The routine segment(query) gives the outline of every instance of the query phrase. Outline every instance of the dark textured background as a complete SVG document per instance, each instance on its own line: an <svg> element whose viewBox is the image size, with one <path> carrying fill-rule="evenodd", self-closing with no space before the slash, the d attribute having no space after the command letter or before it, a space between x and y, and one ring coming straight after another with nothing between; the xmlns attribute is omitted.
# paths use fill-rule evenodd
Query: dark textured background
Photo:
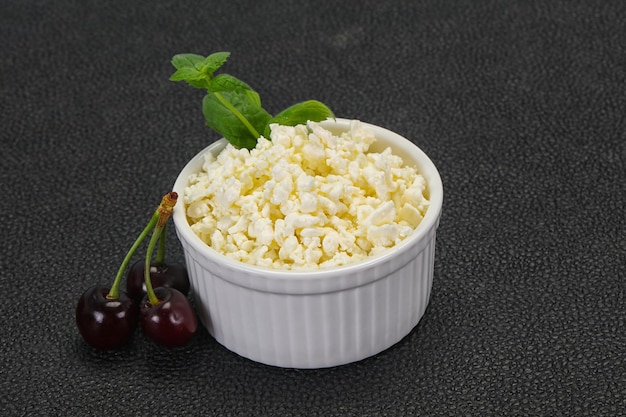
<svg viewBox="0 0 626 417"><path fill-rule="evenodd" d="M626 406L626 3L622 1L407 0L403 1L251 1L5 0L0 3L1 147L0 339L0 414L10 416L181 416L346 415L350 416L559 415L610 416L624 414ZM446 198L438 236L434 285L429 309L415 330L396 346L370 359L343 367L308 371L287 370L259 365L228 352L201 329L188 347L171 352L155 346L138 333L129 347L114 353L100 353L85 346L74 327L74 307L79 296L91 283L110 283L123 256L186 161L218 136L205 127L200 110L202 92L169 81L171 56L185 51L206 54L220 50L233 52L224 70L254 85L272 113L301 100L316 98L329 104L338 116L379 124L408 137L429 154L442 174ZM171 258L183 258L173 233L169 242Z"/></svg>

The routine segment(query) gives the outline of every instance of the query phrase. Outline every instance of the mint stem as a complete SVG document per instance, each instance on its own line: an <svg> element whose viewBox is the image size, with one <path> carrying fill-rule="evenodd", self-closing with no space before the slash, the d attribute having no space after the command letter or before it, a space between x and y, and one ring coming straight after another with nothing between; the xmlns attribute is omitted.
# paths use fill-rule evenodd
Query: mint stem
<svg viewBox="0 0 626 417"><path fill-rule="evenodd" d="M214 92L215 95L221 103L239 119L246 127L255 138L259 138L260 134L256 130L246 118L229 102L218 92Z"/></svg>

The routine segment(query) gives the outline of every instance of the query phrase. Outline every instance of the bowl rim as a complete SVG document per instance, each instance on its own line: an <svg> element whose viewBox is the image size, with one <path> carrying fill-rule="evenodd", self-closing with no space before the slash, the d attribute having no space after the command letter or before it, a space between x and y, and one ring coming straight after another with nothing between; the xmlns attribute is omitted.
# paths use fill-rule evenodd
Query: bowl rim
<svg viewBox="0 0 626 417"><path fill-rule="evenodd" d="M275 281L275 285L295 288L304 282L318 282L330 280L341 280L331 286L335 288L362 285L370 281L381 278L380 276L363 279L350 279L351 276L363 276L364 271L374 268L386 269L384 265L397 269L403 266L391 261L409 252L421 241L432 238L439 223L443 202L443 185L439 172L430 158L415 144L404 137L388 129L362 121L358 121L364 126L372 130L376 138L384 139L392 148L395 155L397 150L404 154L410 154L414 164L427 183L430 201L429 208L414 233L396 245L392 249L348 265L308 270L281 270L249 264L234 260L213 249L193 232L187 220L184 205L184 191L190 174L197 171L196 166L203 161L206 152L220 152L228 143L224 137L210 144L191 158L180 172L174 184L174 190L181 196L175 206L173 217L179 239L185 240L201 257L230 272L221 274L222 278L234 284L252 288L269 290L267 282ZM320 122L321 126L332 131L348 131L354 119L336 118ZM256 282L258 277L264 277L265 283ZM389 275L394 270L385 270L383 276Z"/></svg>

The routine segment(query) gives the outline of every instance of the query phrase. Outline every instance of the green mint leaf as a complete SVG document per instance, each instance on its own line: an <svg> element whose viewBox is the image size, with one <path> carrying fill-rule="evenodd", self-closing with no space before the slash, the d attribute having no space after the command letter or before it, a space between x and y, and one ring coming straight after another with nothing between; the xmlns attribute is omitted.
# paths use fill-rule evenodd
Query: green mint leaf
<svg viewBox="0 0 626 417"><path fill-rule="evenodd" d="M172 58L171 62L173 66L177 69L188 68L194 68L199 69L201 64L207 59L201 55L193 54L177 54Z"/></svg>
<svg viewBox="0 0 626 417"><path fill-rule="evenodd" d="M259 138L266 127L272 116L247 95L245 91L230 91L212 92L206 95L203 100L203 112L207 125L222 135L231 143L237 147L251 149L255 147Z"/></svg>
<svg viewBox="0 0 626 417"><path fill-rule="evenodd" d="M222 66L227 60L230 55L230 52L217 52L208 56L204 61L201 67L201 71L206 74L210 77L212 77L214 72Z"/></svg>
<svg viewBox="0 0 626 417"><path fill-rule="evenodd" d="M265 137L269 138L270 130L269 124L277 123L278 125L293 126L300 124L304 124L308 121L318 122L335 117L332 111L327 106L320 102L315 100L309 100L294 105L284 110L275 116L269 121L267 126L263 133Z"/></svg>
<svg viewBox="0 0 626 417"><path fill-rule="evenodd" d="M190 85L196 88L206 89L208 87L208 83L205 77L201 72L194 68L181 68L174 73L170 78L171 81L186 81Z"/></svg>
<svg viewBox="0 0 626 417"><path fill-rule="evenodd" d="M173 57L171 61L172 65L177 69L170 77L170 81L184 81L196 88L206 88L207 84L205 77L201 70L201 65L206 59L205 57L194 54L178 54Z"/></svg>
<svg viewBox="0 0 626 417"><path fill-rule="evenodd" d="M174 56L171 61L176 70L169 79L172 81L185 81L192 86L198 88L208 89L213 77L213 73L225 63L230 54L227 52L218 52L205 57L195 54L179 54Z"/></svg>
<svg viewBox="0 0 626 417"><path fill-rule="evenodd" d="M261 107L261 102L259 94L255 91L246 83L228 74L220 74L213 78L209 87L209 91L214 92L230 91L232 92L237 91L248 95L249 99L258 106Z"/></svg>
<svg viewBox="0 0 626 417"><path fill-rule="evenodd" d="M228 74L219 74L212 79L211 84L211 91L224 91L247 90L252 90L252 88L246 83L240 80L235 77Z"/></svg>
<svg viewBox="0 0 626 417"><path fill-rule="evenodd" d="M194 79L198 79L198 80L202 78L202 73L194 68L184 67L177 70L170 78L171 81L181 81Z"/></svg>

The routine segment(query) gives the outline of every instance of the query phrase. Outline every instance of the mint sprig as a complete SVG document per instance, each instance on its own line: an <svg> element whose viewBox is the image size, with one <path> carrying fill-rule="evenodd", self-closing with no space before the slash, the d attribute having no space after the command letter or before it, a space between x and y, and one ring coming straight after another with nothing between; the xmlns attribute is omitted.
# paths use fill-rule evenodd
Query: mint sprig
<svg viewBox="0 0 626 417"><path fill-rule="evenodd" d="M315 100L305 101L294 105L273 116L262 107L259 94L244 82L228 74L213 75L228 60L230 52L218 52L205 57L194 54L179 54L174 56L171 61L176 70L170 77L170 81L184 81L193 87L206 90L207 93L202 102L202 109L207 125L225 137L229 142L238 147L251 149L255 147L258 139L262 135L269 139L270 125L274 123L284 125L293 126L311 121L320 121L330 118L335 118L333 112L324 104Z"/></svg>

